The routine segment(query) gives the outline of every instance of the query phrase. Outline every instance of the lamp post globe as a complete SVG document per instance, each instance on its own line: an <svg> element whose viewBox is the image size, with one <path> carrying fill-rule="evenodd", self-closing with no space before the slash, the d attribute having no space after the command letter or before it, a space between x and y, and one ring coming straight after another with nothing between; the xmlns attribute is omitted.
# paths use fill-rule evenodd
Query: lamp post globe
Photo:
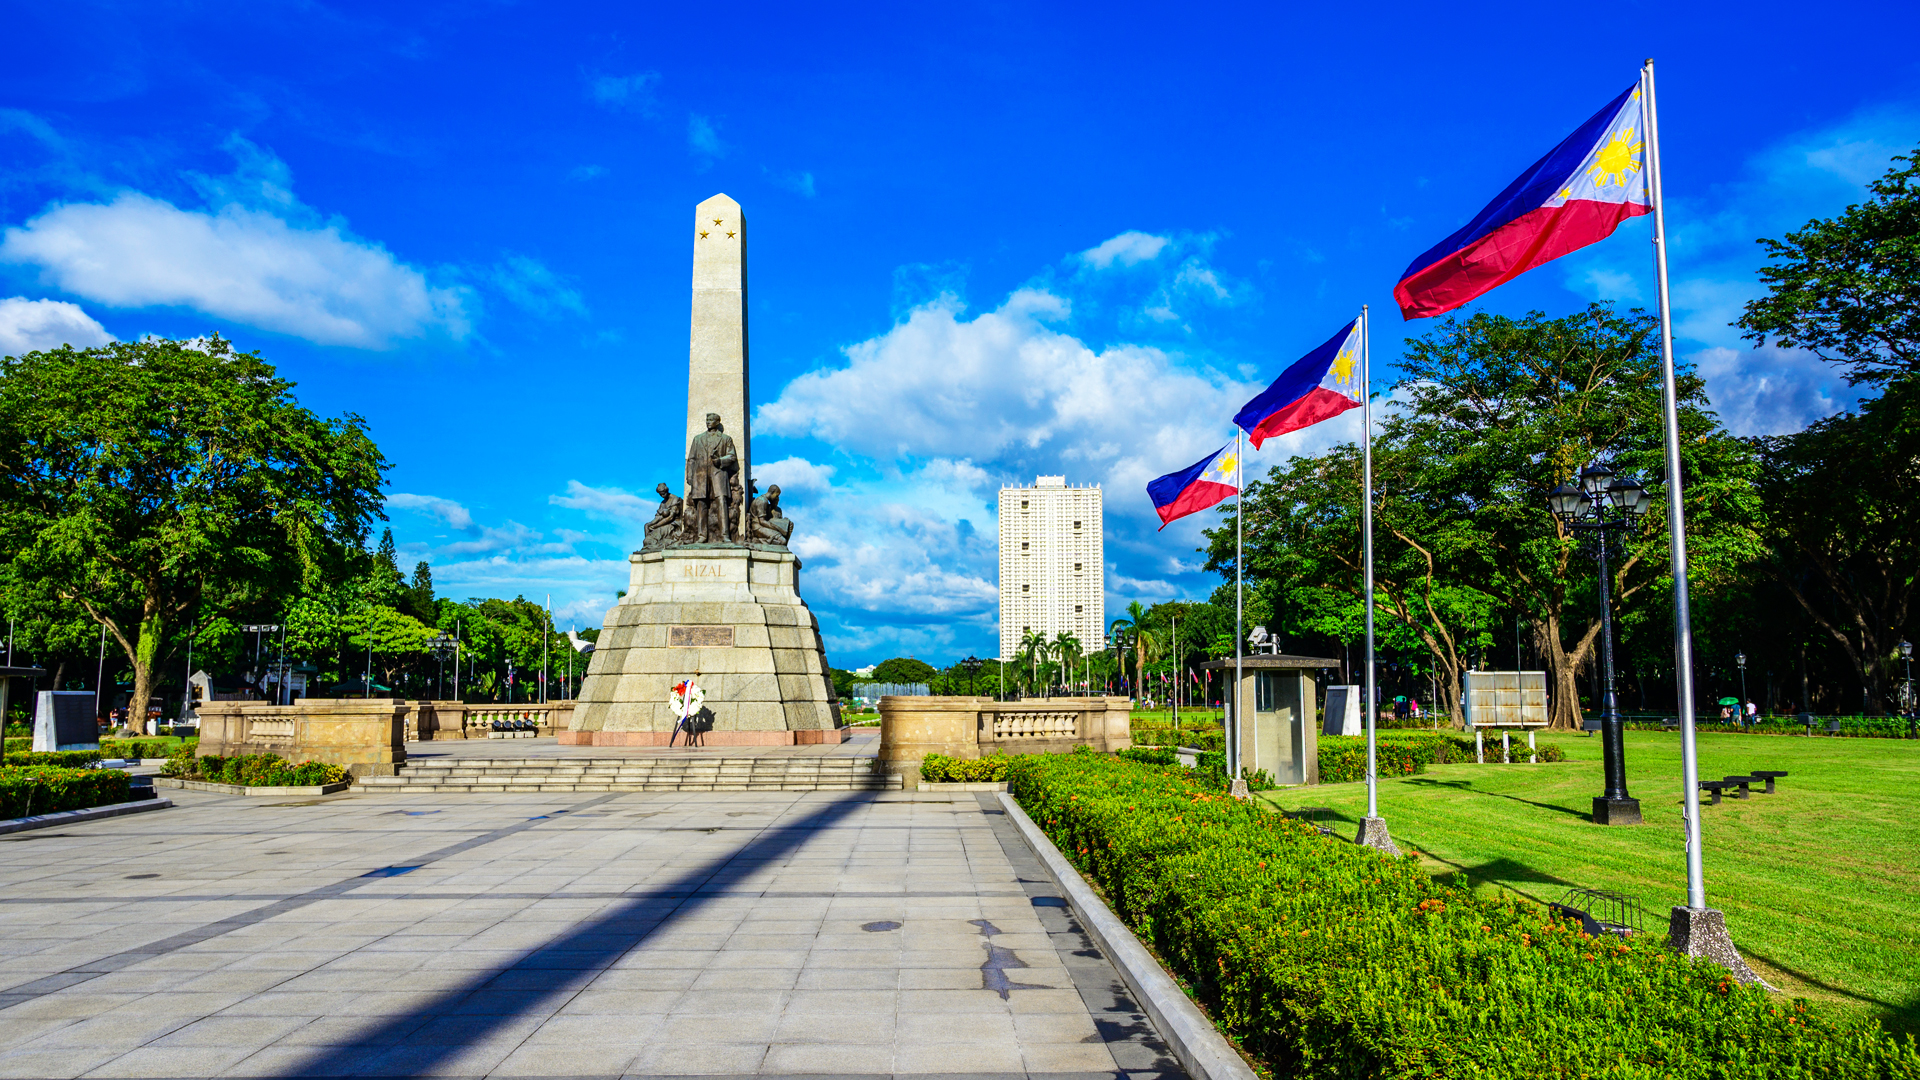
<svg viewBox="0 0 1920 1080"><path fill-rule="evenodd" d="M1744 727L1747 722L1747 693L1745 677L1747 656L1742 652L1736 652L1736 664L1740 674L1741 690L1741 696L1737 721L1740 726Z"/></svg>
<svg viewBox="0 0 1920 1080"><path fill-rule="evenodd" d="M1586 536L1597 563L1601 630L1600 639L1601 679L1598 693L1605 782L1603 794L1592 799L1592 820L1599 825L1639 824L1642 818L1638 801L1630 797L1626 784L1624 760L1624 723L1618 709L1615 689L1609 551L1612 533L1630 530L1644 513L1648 502L1644 487L1630 480L1617 479L1612 469L1596 461L1582 469L1576 484L1563 483L1547 495L1550 509L1563 529Z"/></svg>

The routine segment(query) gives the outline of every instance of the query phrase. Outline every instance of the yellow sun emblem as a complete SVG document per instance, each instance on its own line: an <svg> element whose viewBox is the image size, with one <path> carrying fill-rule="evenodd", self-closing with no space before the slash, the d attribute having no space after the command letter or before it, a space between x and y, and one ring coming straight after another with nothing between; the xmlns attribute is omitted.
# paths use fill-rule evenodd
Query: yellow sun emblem
<svg viewBox="0 0 1920 1080"><path fill-rule="evenodd" d="M1237 462L1236 456L1231 453L1223 455L1217 460L1213 471L1220 474L1231 474Z"/></svg>
<svg viewBox="0 0 1920 1080"><path fill-rule="evenodd" d="M1645 143L1634 139L1634 128L1629 126L1609 140L1599 151L1587 171L1590 181L1600 188L1605 188L1610 181L1618 187L1625 188L1629 177L1640 172L1642 168L1640 155Z"/></svg>
<svg viewBox="0 0 1920 1080"><path fill-rule="evenodd" d="M1357 389L1353 387L1355 361L1353 348L1350 347L1339 352L1334 359L1331 370L1337 384L1347 388L1348 395L1357 399Z"/></svg>

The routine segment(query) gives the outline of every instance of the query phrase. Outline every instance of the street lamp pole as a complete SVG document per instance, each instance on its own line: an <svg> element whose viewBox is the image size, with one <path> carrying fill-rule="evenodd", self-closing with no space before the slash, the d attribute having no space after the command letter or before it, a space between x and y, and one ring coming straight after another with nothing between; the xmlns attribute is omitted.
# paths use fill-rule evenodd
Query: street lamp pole
<svg viewBox="0 0 1920 1080"><path fill-rule="evenodd" d="M1741 688L1739 711L1737 722L1738 726L1743 727L1747 726L1747 709L1746 656L1742 650L1736 653L1736 664L1739 672Z"/></svg>
<svg viewBox="0 0 1920 1080"><path fill-rule="evenodd" d="M1903 638L1897 647L1905 665L1906 699L1904 703L1906 709L1910 738L1915 734L1915 721L1917 712L1914 697L1911 663L1913 648L1911 642Z"/></svg>
<svg viewBox="0 0 1920 1080"><path fill-rule="evenodd" d="M1587 534L1597 561L1601 627L1601 722L1605 791L1592 801L1592 820L1597 824L1639 824L1642 819L1638 801L1628 795L1624 764L1624 724L1617 705L1613 651L1609 549L1612 533L1626 531L1643 514L1649 498L1641 484L1615 477L1608 467L1595 463L1582 470L1579 485L1563 484L1549 495L1549 506L1565 528Z"/></svg>

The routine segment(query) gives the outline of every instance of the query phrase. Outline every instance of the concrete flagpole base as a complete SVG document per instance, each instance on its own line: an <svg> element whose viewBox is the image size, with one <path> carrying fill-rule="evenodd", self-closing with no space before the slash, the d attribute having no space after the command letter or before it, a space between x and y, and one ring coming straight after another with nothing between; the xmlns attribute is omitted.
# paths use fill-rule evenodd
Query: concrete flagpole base
<svg viewBox="0 0 1920 1080"><path fill-rule="evenodd" d="M1767 983L1747 966L1734 945L1726 928L1724 915L1720 910L1708 908L1694 909L1675 905L1670 914L1669 945L1676 951L1691 958L1705 958L1727 969L1736 980L1749 984L1756 983L1777 993L1779 989Z"/></svg>
<svg viewBox="0 0 1920 1080"><path fill-rule="evenodd" d="M1355 843L1361 846L1369 847L1397 857L1401 854L1391 837L1384 819L1380 817L1363 817Z"/></svg>
<svg viewBox="0 0 1920 1080"><path fill-rule="evenodd" d="M1244 778L1235 778L1231 781L1229 793L1233 798L1244 800L1250 798L1250 791L1247 782Z"/></svg>
<svg viewBox="0 0 1920 1080"><path fill-rule="evenodd" d="M1606 825L1637 825L1643 823L1639 801L1631 798L1617 799L1609 799L1603 796L1597 796L1592 799L1592 810L1591 819L1595 824Z"/></svg>

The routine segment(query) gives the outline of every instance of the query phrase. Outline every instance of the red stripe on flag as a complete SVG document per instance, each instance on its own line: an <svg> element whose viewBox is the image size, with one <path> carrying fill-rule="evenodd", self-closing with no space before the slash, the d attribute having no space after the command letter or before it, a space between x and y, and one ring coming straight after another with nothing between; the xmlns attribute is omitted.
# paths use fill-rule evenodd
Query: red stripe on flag
<svg viewBox="0 0 1920 1080"><path fill-rule="evenodd" d="M1265 440L1318 423L1348 410L1359 407L1360 403L1340 393L1321 387L1316 387L1299 399L1270 415L1259 423L1250 434L1250 439L1257 450Z"/></svg>
<svg viewBox="0 0 1920 1080"><path fill-rule="evenodd" d="M1393 292L1406 319L1434 316L1452 310L1538 266L1609 236L1622 222L1651 212L1647 205L1576 200L1557 207L1545 207L1529 212L1471 245L1441 259L1400 282Z"/></svg>

